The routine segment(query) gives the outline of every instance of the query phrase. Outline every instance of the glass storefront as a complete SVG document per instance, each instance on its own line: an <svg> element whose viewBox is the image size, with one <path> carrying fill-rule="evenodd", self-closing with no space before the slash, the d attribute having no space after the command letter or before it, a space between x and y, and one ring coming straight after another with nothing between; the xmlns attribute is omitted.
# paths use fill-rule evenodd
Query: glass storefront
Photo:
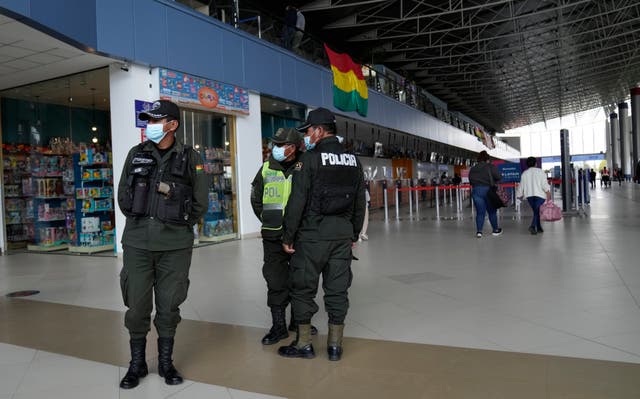
<svg viewBox="0 0 640 399"><path fill-rule="evenodd" d="M233 137L234 117L213 112L182 108L181 126L175 134L182 139L185 144L190 145L199 152L204 162L204 172L210 175L209 204L207 212L197 227L196 236L196 243L200 244L237 238L237 225L235 193L234 159L235 149Z"/></svg>
<svg viewBox="0 0 640 399"><path fill-rule="evenodd" d="M7 90L0 92L2 117L2 150L4 221L6 248L12 250L24 248L35 251L47 251L66 250L79 253L114 252L115 232L109 103L109 77L107 69L100 69Z"/></svg>
<svg viewBox="0 0 640 399"><path fill-rule="evenodd" d="M56 251L77 253L114 255L116 250L114 184L111 148L109 70L105 68L6 90L0 92L2 158L3 183L2 188L5 247L8 251L28 250L42 252ZM180 129L176 133L184 143L193 147L202 156L204 172L211 176L211 181L207 213L195 228L197 245L237 238L238 224L237 216L235 163L235 117L211 111L192 109L180 103L182 114Z"/></svg>

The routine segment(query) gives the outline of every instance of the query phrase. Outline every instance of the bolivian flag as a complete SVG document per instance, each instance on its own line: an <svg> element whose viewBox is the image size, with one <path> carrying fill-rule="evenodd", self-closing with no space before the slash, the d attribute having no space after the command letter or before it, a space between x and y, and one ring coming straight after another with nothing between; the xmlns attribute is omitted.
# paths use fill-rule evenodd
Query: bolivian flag
<svg viewBox="0 0 640 399"><path fill-rule="evenodd" d="M333 92L333 102L335 107L344 111L355 111L362 116L367 116L368 108L368 90L362 72L362 66L357 64L351 59L349 55L334 52L325 44L324 46L330 61L334 81Z"/></svg>

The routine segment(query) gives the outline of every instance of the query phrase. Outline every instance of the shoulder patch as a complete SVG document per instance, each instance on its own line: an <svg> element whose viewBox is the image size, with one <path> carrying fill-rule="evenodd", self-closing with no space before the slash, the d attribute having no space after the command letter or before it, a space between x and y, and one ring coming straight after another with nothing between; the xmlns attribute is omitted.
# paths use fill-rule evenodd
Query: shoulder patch
<svg viewBox="0 0 640 399"><path fill-rule="evenodd" d="M294 170L298 171L302 170L303 164L301 161L299 161L295 164L294 169Z"/></svg>

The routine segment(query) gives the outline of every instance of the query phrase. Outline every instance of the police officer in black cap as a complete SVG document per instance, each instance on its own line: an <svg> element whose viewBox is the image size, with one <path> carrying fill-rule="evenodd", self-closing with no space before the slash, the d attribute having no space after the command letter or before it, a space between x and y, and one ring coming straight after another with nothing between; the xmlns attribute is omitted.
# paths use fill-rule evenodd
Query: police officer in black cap
<svg viewBox="0 0 640 399"><path fill-rule="evenodd" d="M282 245L283 219L284 211L291 192L292 173L300 152L302 137L300 133L292 128L279 128L271 139L272 145L272 154L257 173L252 183L251 202L253 210L262 223L261 233L263 241L263 265L262 272L268 286L267 303L271 311L272 319L272 327L262 340L263 345L272 345L289 336L288 332L297 330L293 316L288 330L286 324L285 310L290 301L289 294L289 261L292 256L284 251ZM318 332L312 326L312 333Z"/></svg>
<svg viewBox="0 0 640 399"><path fill-rule="evenodd" d="M125 325L130 334L131 359L128 371L120 383L120 387L126 389L134 388L148 372L145 353L147 333L150 329L150 317L153 307L152 300L155 296L156 313L154 322L158 335L158 372L168 385L182 384L183 379L173 365L172 358L175 331L180 319L179 305L186 299L189 283L188 277L194 237L193 227L205 212L208 205L209 178L203 172L202 158L194 149L181 143L174 135L180 124L180 111L177 105L168 100L160 100L155 102L150 110L140 113L139 119L149 121L145 132L148 140L132 148L128 154L118 186L118 202L121 210L127 217L122 239L123 251L123 267L120 278L123 300L128 309L125 315Z"/></svg>
<svg viewBox="0 0 640 399"><path fill-rule="evenodd" d="M319 310L314 300L317 292L320 275L322 275L325 307L329 317L327 348L329 360L340 360L342 353L342 342L344 323L348 308L348 292L352 279L351 265L352 247L356 243L364 221L365 205L364 177L361 165L355 155L346 153L336 135L335 115L327 109L319 108L309 113L305 124L297 129L305 132L304 140L307 151L303 153L294 168L292 190L284 216L283 249L293 255L290 262L291 298L294 317L298 325L297 339L289 345L279 348L279 354L284 357L303 358L314 358L315 354L311 339L311 318Z"/></svg>

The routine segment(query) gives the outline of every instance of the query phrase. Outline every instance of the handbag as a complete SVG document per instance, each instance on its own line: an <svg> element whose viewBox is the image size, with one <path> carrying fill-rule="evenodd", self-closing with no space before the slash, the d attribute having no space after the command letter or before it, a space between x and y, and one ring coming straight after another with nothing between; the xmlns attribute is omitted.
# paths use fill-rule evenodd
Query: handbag
<svg viewBox="0 0 640 399"><path fill-rule="evenodd" d="M489 173L491 185L487 193L487 200L489 204L492 208L497 209L504 207L507 207L510 202L510 194L502 187L495 185L492 175L489 169Z"/></svg>
<svg viewBox="0 0 640 399"><path fill-rule="evenodd" d="M562 219L562 211L553 201L548 199L540 207L540 219L543 221L557 221Z"/></svg>

